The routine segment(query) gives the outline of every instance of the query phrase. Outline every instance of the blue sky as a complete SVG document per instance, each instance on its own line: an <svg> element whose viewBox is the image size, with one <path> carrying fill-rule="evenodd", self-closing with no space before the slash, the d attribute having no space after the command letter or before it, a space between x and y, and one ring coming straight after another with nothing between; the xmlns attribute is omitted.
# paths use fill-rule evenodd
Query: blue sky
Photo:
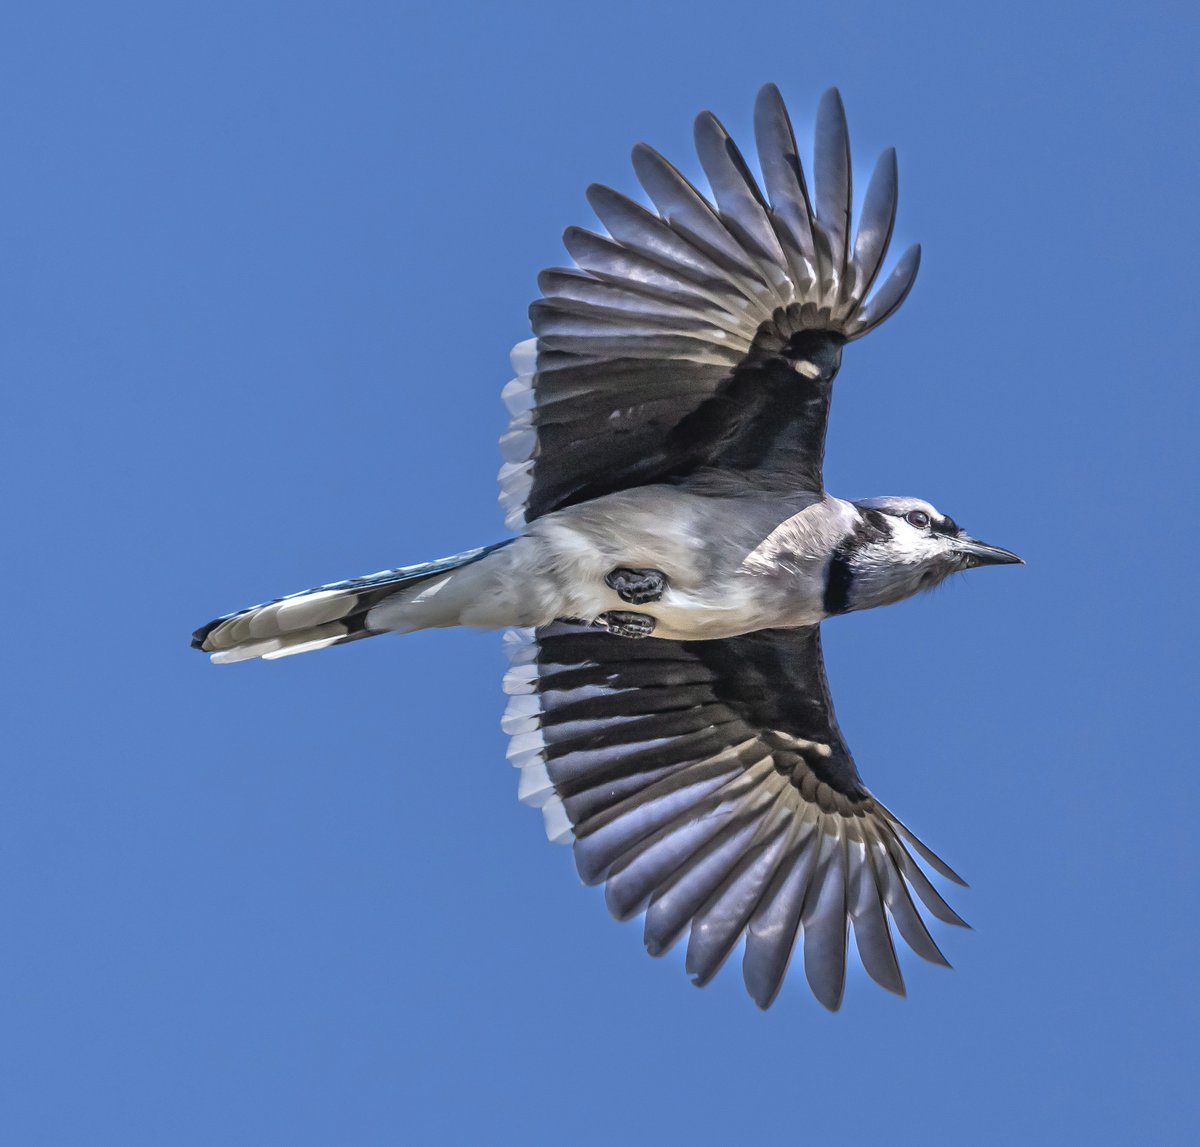
<svg viewBox="0 0 1200 1147"><path fill-rule="evenodd" d="M1195 576L1197 18L1191 5L802 5L765 0L755 6L459 4L24 5L0 16L0 360L6 588L4 793L0 806L0 1120L12 1143L821 1142L836 1136L927 1143L1194 1141L1197 1111ZM968 574L932 597L830 623L824 638L839 718L869 786L972 882L951 897L975 933L938 931L954 972L905 961L909 999L892 999L853 968L842 1013L825 1014L796 975L765 1016L745 997L735 965L697 993L676 954L652 962L517 800L500 730L502 653L495 634L438 632L218 671L186 647L190 629L217 613L311 584L457 551L503 537L494 484L509 345L523 337L538 269L561 261L560 229L591 220L582 189L595 179L632 191L628 147L644 138L692 172L690 118L707 106L746 141L755 90L778 82L804 136L823 88L841 86L861 183L881 147L897 146L902 180L897 249L919 238L926 257L914 293L896 319L847 352L834 404L826 480L842 496L916 493L1029 564Z"/></svg>

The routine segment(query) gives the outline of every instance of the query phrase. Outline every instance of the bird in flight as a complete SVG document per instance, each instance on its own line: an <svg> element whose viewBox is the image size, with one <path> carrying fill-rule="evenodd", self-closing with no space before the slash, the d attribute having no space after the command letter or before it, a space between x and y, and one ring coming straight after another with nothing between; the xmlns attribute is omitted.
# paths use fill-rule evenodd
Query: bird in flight
<svg viewBox="0 0 1200 1147"><path fill-rule="evenodd" d="M853 234L850 148L842 101L834 88L818 104L810 191L781 93L769 84L758 95L754 121L762 187L722 125L707 111L696 119L695 140L709 198L652 148L635 146L632 163L653 210L605 186L592 185L587 196L606 233L570 227L563 238L574 266L544 270L530 315L534 337L513 349L514 378L502 391L512 419L501 441L500 501L516 537L445 559L333 583L221 617L195 632L192 643L218 663L283 657L380 634L458 625L507 629L506 729L522 801L541 808L549 839L570 844L583 882L604 885L607 906L619 920L645 913L645 947L659 956L687 933L686 970L698 986L708 982L744 937L743 976L750 996L764 1009L775 999L796 946L814 996L832 1011L842 1002L849 934L869 975L887 990L904 994L892 929L922 958L945 964L916 903L942 922L962 924L916 859L955 883L962 880L865 788L835 718L823 665L819 625L833 616L899 601L973 567L1021 562L1015 554L977 540L925 500L894 496L847 502L825 492L822 465L830 396L844 346L885 321L903 302L918 270L919 247L909 248L877 287L896 216L897 170L891 149L877 163Z"/></svg>

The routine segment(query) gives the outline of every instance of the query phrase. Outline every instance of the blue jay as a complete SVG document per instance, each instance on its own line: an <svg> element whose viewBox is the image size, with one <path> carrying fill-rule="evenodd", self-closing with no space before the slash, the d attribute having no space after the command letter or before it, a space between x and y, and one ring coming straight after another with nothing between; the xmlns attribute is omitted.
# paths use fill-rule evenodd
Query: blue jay
<svg viewBox="0 0 1200 1147"><path fill-rule="evenodd" d="M530 313L534 337L513 350L514 378L502 392L512 420L501 440L500 500L517 537L441 560L327 585L220 618L197 631L192 642L219 663L283 657L380 634L456 625L507 629L506 730L523 800L541 808L550 839L570 843L583 881L604 886L608 907L620 920L645 913L645 946L657 956L687 933L686 969L699 986L709 981L744 936L744 983L760 1008L774 1001L797 942L814 996L830 1010L841 1004L850 932L867 972L886 989L904 994L891 927L926 960L945 963L915 903L943 922L962 924L914 857L953 882L961 880L866 789L838 727L824 674L818 627L831 616L896 602L971 567L1020 562L1015 554L976 540L931 504L908 496L846 502L824 491L822 466L829 401L844 347L885 321L904 301L918 269L919 247L910 248L874 292L892 233L897 201L896 156L886 150L875 167L853 236L849 140L841 98L831 89L818 106L811 196L782 97L772 84L759 93L754 119L763 189L716 117L702 113L694 135L711 200L647 145L636 146L632 163L654 211L602 185L587 194L608 234L570 227L563 239L575 266L543 271Z"/></svg>

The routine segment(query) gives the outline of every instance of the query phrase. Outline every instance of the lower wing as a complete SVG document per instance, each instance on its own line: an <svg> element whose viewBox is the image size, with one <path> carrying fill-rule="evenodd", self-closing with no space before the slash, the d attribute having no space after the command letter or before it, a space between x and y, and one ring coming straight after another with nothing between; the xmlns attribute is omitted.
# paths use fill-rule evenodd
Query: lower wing
<svg viewBox="0 0 1200 1147"><path fill-rule="evenodd" d="M794 948L801 944L806 977L818 1000L833 1011L842 1000L849 931L870 977L892 992L904 994L891 925L919 956L946 965L910 894L940 921L964 924L933 887L909 850L952 881L963 882L866 791L837 727L825 680L818 628L768 630L713 642L632 641L559 622L539 630L510 631L509 705L504 720L523 801L542 807L550 839L571 842L580 876L587 884L605 884L607 906L619 920L645 912L645 944L657 956L688 932L686 968L698 986L709 982L744 935L743 974L748 991L762 1009L769 1006L779 990Z"/></svg>

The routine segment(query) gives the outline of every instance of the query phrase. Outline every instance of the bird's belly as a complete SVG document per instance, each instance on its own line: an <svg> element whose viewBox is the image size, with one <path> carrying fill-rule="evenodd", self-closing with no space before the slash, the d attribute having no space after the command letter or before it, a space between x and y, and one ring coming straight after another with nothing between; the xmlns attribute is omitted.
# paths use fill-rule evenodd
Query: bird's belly
<svg viewBox="0 0 1200 1147"><path fill-rule="evenodd" d="M705 640L729 637L766 628L817 624L824 616L820 606L820 597L807 594L803 585L795 584L785 596L764 590L756 578L745 578L745 584L734 582L718 587L716 593L696 594L668 589L660 601L633 608L648 614L656 619L655 637L678 640Z"/></svg>
<svg viewBox="0 0 1200 1147"><path fill-rule="evenodd" d="M748 592L729 589L719 595L699 594L668 588L659 601L636 606L624 605L624 609L647 613L656 620L654 636L667 639L684 640L718 639L743 633L781 623L776 611L765 607Z"/></svg>
<svg viewBox="0 0 1200 1147"><path fill-rule="evenodd" d="M692 523L676 504L672 515L634 513L623 506L618 517L599 514L599 503L539 519L528 532L537 543L522 566L531 590L535 581L545 587L538 613L592 622L602 614L615 611L643 614L655 619L654 637L677 640L719 639L766 628L815 624L822 619L823 586L818 565L761 570L748 559L748 545L730 542L728 523ZM668 582L660 600L635 604L624 601L606 582L605 577L616 567L656 569ZM535 625L552 619L538 616Z"/></svg>
<svg viewBox="0 0 1200 1147"><path fill-rule="evenodd" d="M819 596L809 604L801 586L794 587L797 591L783 596L765 591L758 578L746 577L701 590L668 586L660 600L638 604L626 603L598 577L587 586L576 585L568 614L581 620L592 621L604 613L618 611L648 615L656 621L653 637L674 640L714 640L767 628L816 624L824 617L819 605Z"/></svg>

